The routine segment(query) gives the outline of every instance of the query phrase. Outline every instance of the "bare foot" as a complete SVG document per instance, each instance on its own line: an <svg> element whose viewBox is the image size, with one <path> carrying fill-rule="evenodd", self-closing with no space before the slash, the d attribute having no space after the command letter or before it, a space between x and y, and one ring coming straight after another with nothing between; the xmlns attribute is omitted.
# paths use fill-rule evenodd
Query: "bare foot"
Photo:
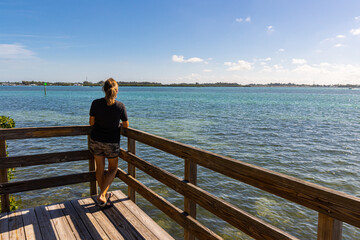
<svg viewBox="0 0 360 240"><path fill-rule="evenodd" d="M97 200L101 203L105 203L107 200L108 199L110 198L110 194L108 192L106 195L106 198L101 195L99 195L97 196Z"/></svg>

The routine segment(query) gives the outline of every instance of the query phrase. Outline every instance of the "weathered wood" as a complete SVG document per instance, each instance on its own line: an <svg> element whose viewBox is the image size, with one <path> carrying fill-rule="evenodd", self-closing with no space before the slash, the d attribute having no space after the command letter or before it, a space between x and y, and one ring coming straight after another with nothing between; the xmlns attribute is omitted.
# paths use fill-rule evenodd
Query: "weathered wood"
<svg viewBox="0 0 360 240"><path fill-rule="evenodd" d="M75 210L76 211L86 227L90 234L94 240L109 239L108 237L102 228L99 224L86 206L87 205L83 203L81 199L77 200L72 200L71 203Z"/></svg>
<svg viewBox="0 0 360 240"><path fill-rule="evenodd" d="M321 213L319 213L318 220L318 234L317 239L320 240L341 240L342 238L342 222L336 219L334 219L328 216Z"/></svg>
<svg viewBox="0 0 360 240"><path fill-rule="evenodd" d="M117 198L119 202L120 203L124 205L124 207L136 217L136 219L140 220L141 224L143 225L153 233L157 238L158 239L174 239L162 228L151 218L135 204L122 192L119 190L111 192L117 197ZM134 223L134 225L131 217L130 223L133 224L136 229L138 229L136 224ZM115 203L115 206L117 206L117 203ZM124 216L128 219L126 216L124 213Z"/></svg>
<svg viewBox="0 0 360 240"><path fill-rule="evenodd" d="M0 214L0 239L3 240L9 240L9 235L8 214L9 213L5 212Z"/></svg>
<svg viewBox="0 0 360 240"><path fill-rule="evenodd" d="M202 239L223 239L212 231L204 226L196 220L184 213L183 211L172 204L141 183L131 176L127 174L122 170L118 168L117 177L119 178L127 184L131 186L140 194L151 203L155 206L162 211L176 222L194 234L197 238Z"/></svg>
<svg viewBox="0 0 360 240"><path fill-rule="evenodd" d="M90 196L97 195L98 195L98 185L96 180L90 182ZM96 170L96 166L95 161L93 155L92 155L88 157L89 161L89 172L95 171ZM88 135L88 148L90 151L90 135Z"/></svg>
<svg viewBox="0 0 360 240"><path fill-rule="evenodd" d="M26 239L24 230L23 225L24 227L23 222L21 214L21 212L19 212L15 211L8 214L9 228L9 239L25 240Z"/></svg>
<svg viewBox="0 0 360 240"><path fill-rule="evenodd" d="M72 228L77 239L94 239L96 238L92 238L89 232L79 216L77 211L75 210L70 201L68 201L63 203L63 212L67 219L71 228Z"/></svg>
<svg viewBox="0 0 360 240"><path fill-rule="evenodd" d="M197 164L187 159L185 159L184 178L184 180L195 185L197 185ZM196 203L190 199L186 197L184 197L184 211L189 214L189 215L195 219L196 219ZM184 232L184 239L187 240L195 240L195 236L185 229Z"/></svg>
<svg viewBox="0 0 360 240"><path fill-rule="evenodd" d="M88 135L91 130L91 126L86 125L84 126L70 126L48 127L42 127L22 128L0 129L0 140L20 139L33 138L39 138L58 137L69 136Z"/></svg>
<svg viewBox="0 0 360 240"><path fill-rule="evenodd" d="M61 176L45 178L32 180L6 183L0 183L0 194L6 194L33 190L46 188L51 187L63 186L67 185L93 181L96 179L95 172L86 172L88 173L83 173Z"/></svg>
<svg viewBox="0 0 360 240"><path fill-rule="evenodd" d="M55 228L60 239L69 239L69 240L73 239L73 240L77 239L74 234L66 218L63 213L62 208L59 204L55 204L51 205L45 206L45 209L50 213L51 219Z"/></svg>
<svg viewBox="0 0 360 240"><path fill-rule="evenodd" d="M10 204L9 195L7 194L2 194L1 197L1 212L9 212L10 210ZM0 184L3 183L7 183L8 181L8 167L6 167L0 169ZM4 140L0 140L0 158L6 158L6 141Z"/></svg>
<svg viewBox="0 0 360 240"><path fill-rule="evenodd" d="M130 152L134 154L136 154L136 143L134 139L128 138L128 152ZM128 195L131 201L132 200L135 204L136 202L136 194L134 189L129 186L128 187ZM135 178L136 178L136 170L134 166L128 163L128 174L129 174Z"/></svg>
<svg viewBox="0 0 360 240"><path fill-rule="evenodd" d="M129 240L153 239L156 239L154 233L153 235L150 231L139 224L139 220L136 219L132 214L128 214L129 212L123 205L121 202L114 200L117 198L113 196L110 200L112 201L114 205L112 208L104 209L103 212L121 234L124 239ZM95 200L95 196L92 198Z"/></svg>
<svg viewBox="0 0 360 240"><path fill-rule="evenodd" d="M124 237L118 231L114 225L112 223L100 209L100 207L96 205L96 203L90 198L83 198L85 199L81 199L82 205L84 207L90 212L109 238L109 239L114 240L118 239L120 240L124 240Z"/></svg>
<svg viewBox="0 0 360 240"><path fill-rule="evenodd" d="M184 181L180 178L160 168L155 166L148 162L132 154L122 150L121 153L121 158L135 166L159 181L183 195L191 199L201 206L232 225L236 227L255 239L296 239L296 238L285 232L261 220L223 200L190 183Z"/></svg>
<svg viewBox="0 0 360 240"><path fill-rule="evenodd" d="M0 168L10 168L30 166L46 164L59 163L85 160L89 159L93 159L92 154L87 150L80 151L76 151L62 152L42 154L34 155L30 155L11 157L0 157Z"/></svg>
<svg viewBox="0 0 360 240"><path fill-rule="evenodd" d="M204 167L205 167L261 189L324 214L357 227L360 227L360 198L356 197L315 184L307 182L297 178L265 169L260 167L227 157L223 156L167 139L130 128L123 130L123 135L127 137L185 159L189 159Z"/></svg>
<svg viewBox="0 0 360 240"><path fill-rule="evenodd" d="M51 222L51 217L49 212L45 209L45 206L39 206L34 209L37 217L39 226L42 236L43 239L48 240L54 240L59 239L59 238L56 231L52 221Z"/></svg>
<svg viewBox="0 0 360 240"><path fill-rule="evenodd" d="M23 219L25 235L27 240L41 240L44 238L42 238L39 226L38 221L36 217L35 212L33 208L29 208L31 209L27 209L21 210L21 214Z"/></svg>

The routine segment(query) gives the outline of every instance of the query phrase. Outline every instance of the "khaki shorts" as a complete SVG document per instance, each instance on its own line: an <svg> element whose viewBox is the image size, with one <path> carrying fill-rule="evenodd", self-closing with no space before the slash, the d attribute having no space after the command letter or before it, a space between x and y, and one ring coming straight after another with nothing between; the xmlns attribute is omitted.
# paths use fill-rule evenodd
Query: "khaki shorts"
<svg viewBox="0 0 360 240"><path fill-rule="evenodd" d="M90 151L93 155L104 156L108 158L114 158L119 157L120 149L120 143L110 143L100 142L90 139L89 148Z"/></svg>

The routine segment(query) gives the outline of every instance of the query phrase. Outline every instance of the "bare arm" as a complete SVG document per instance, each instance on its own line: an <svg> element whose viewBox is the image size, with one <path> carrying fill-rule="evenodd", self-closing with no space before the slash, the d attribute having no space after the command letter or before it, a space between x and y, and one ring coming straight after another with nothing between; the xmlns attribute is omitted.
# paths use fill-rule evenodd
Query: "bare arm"
<svg viewBox="0 0 360 240"><path fill-rule="evenodd" d="M90 116L89 121L90 126L93 126L95 123L95 116Z"/></svg>
<svg viewBox="0 0 360 240"><path fill-rule="evenodd" d="M129 121L123 121L122 124L123 129L124 128L128 128L129 126Z"/></svg>

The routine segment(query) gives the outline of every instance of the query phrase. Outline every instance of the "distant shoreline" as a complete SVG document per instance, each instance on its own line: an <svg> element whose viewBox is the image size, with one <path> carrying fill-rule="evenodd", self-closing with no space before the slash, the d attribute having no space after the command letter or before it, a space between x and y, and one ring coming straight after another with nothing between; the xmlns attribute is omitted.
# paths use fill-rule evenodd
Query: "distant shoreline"
<svg viewBox="0 0 360 240"><path fill-rule="evenodd" d="M360 88L360 85L347 84L325 85L314 84L312 85L304 84L282 83L257 84L243 84L245 85L234 83L221 83L223 82L215 83L187 83L165 84L153 82L123 82L119 81L118 84L121 88L121 86L133 87L131 86L146 87L322 87L345 88ZM48 86L103 86L103 81L95 83L86 81L81 83L79 82L75 83L67 82L54 82L56 83L48 82L45 84ZM20 82L0 82L0 86L44 86L45 82L39 81L24 81Z"/></svg>

